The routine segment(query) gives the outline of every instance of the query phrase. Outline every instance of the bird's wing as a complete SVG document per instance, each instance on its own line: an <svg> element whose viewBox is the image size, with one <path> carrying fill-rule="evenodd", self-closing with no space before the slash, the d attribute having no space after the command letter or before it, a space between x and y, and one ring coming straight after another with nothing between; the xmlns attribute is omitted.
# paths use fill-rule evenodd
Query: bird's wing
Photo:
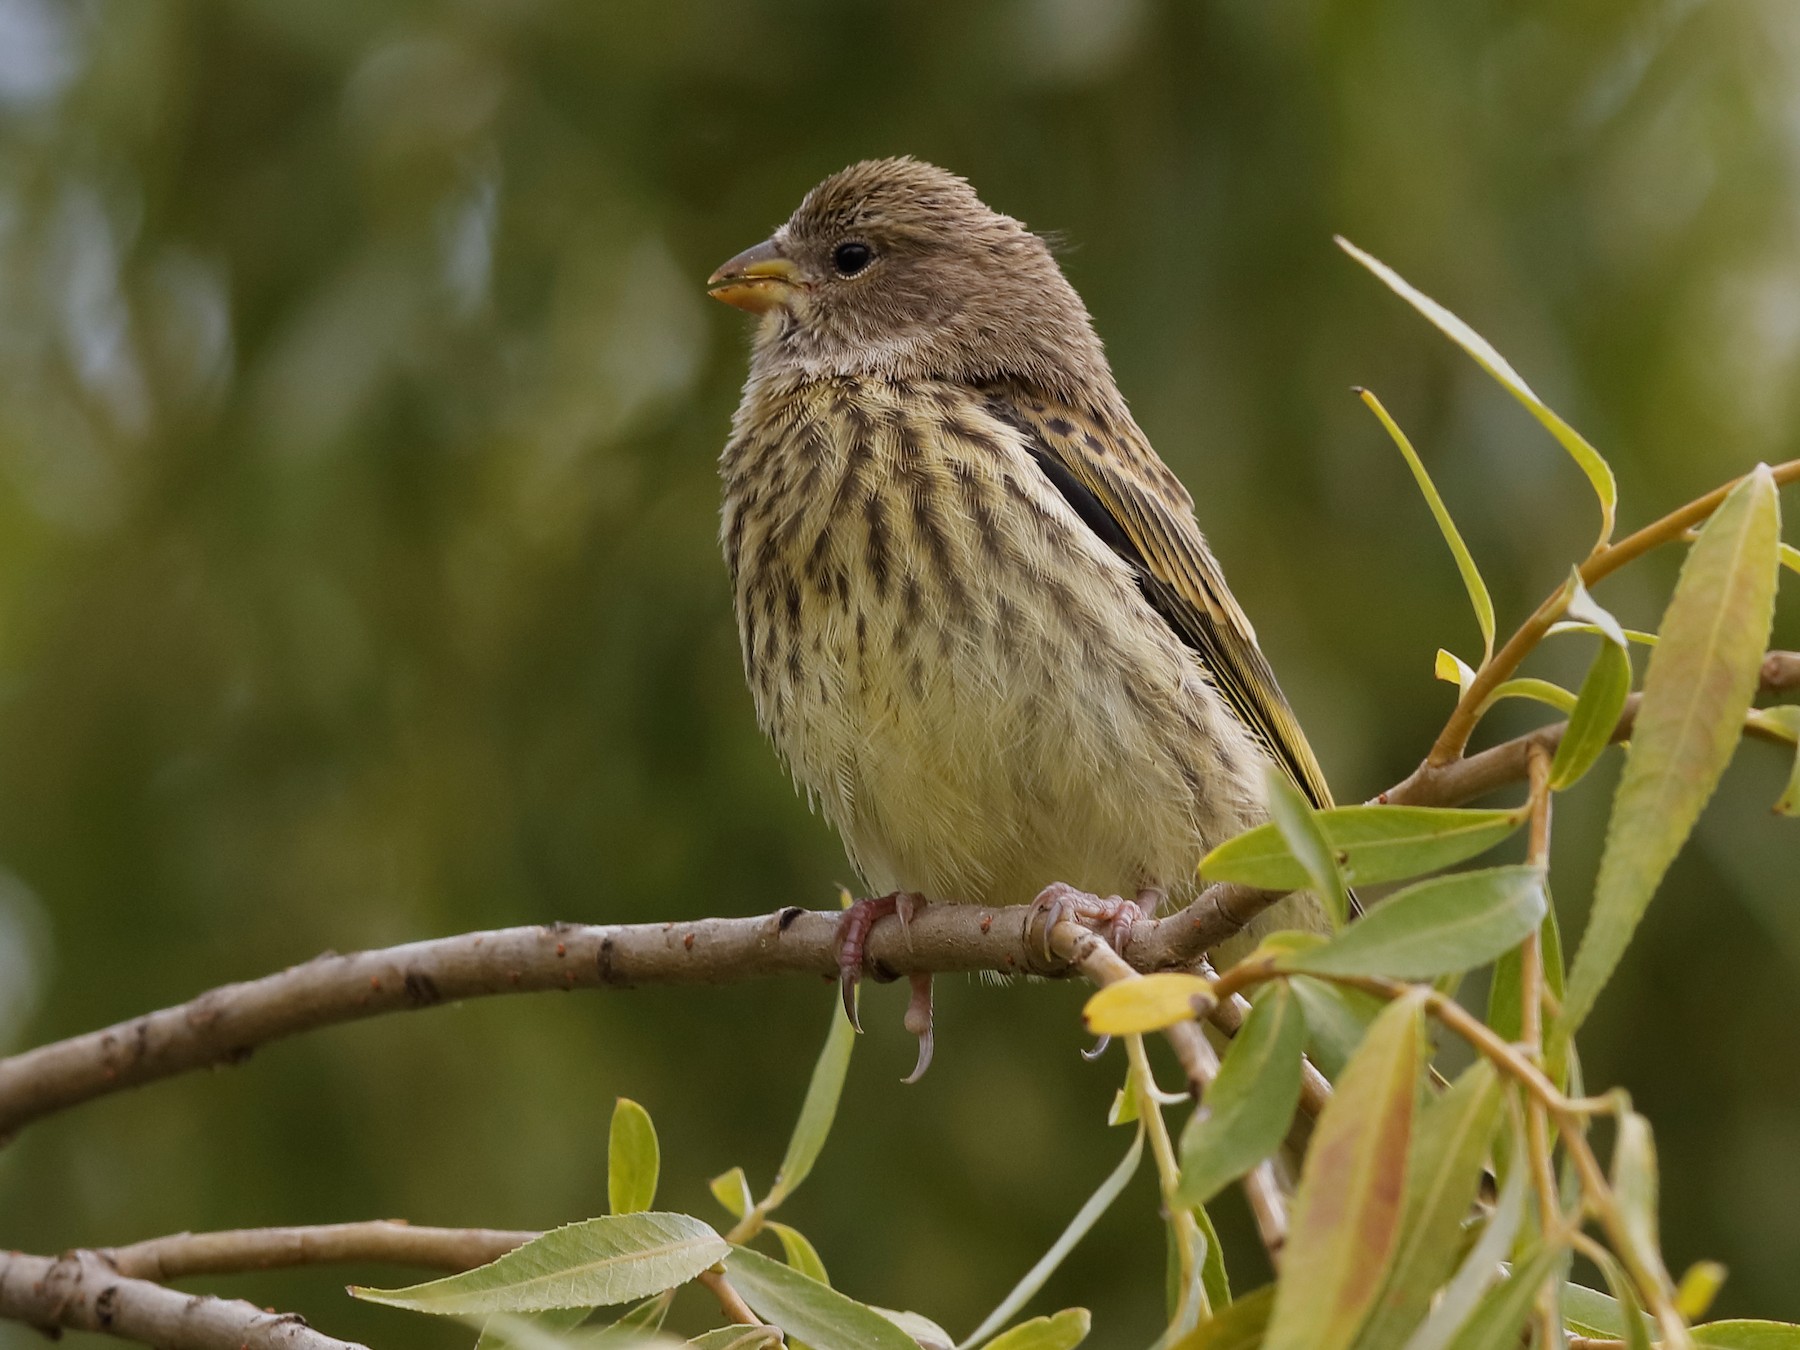
<svg viewBox="0 0 1800 1350"><path fill-rule="evenodd" d="M1013 390L997 390L989 400L989 411L1022 432L1040 468L1093 531L1137 568L1145 597L1187 645L1198 653L1222 697L1316 808L1329 807L1333 801L1322 771L1257 642L1251 624L1232 595L1196 523L1190 496L1125 414L1122 421L1080 412Z"/></svg>

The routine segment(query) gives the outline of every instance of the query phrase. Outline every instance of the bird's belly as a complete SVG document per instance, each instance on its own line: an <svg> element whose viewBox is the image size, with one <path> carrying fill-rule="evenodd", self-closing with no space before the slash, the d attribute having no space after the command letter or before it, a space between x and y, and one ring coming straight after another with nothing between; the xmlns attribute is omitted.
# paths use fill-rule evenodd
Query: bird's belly
<svg viewBox="0 0 1800 1350"><path fill-rule="evenodd" d="M757 698L764 724L797 777L837 828L873 891L909 890L939 901L1021 904L1054 880L1106 896L1154 888L1179 899L1192 890L1195 866L1207 845L1240 827L1254 809L1255 782L1237 782L1254 756L1225 753L1212 740L1205 702L1213 697L1189 658L1154 629L1149 609L1111 613L1105 631L1069 642L1047 596L1039 608L1028 593L1008 599L971 595L959 610L930 596L909 600L902 584L883 594L865 580L843 605L819 596L803 603L796 636L804 658Z"/></svg>

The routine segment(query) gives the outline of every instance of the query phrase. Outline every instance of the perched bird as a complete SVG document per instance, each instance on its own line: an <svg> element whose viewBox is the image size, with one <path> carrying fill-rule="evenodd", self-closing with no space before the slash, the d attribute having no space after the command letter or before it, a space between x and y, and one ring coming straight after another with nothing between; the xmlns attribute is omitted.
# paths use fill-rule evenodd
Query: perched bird
<svg viewBox="0 0 1800 1350"><path fill-rule="evenodd" d="M965 179L908 157L857 163L819 183L771 238L726 262L708 281L711 296L760 316L744 391L722 459L722 534L746 669L759 721L809 798L835 826L874 898L848 910L839 935L847 1007L871 924L923 900L1002 906L1026 901L1121 932L1139 911L1192 897L1198 861L1210 846L1265 819L1266 765L1276 763L1320 807L1331 801L1322 773L1196 522L1191 496L1155 453L1122 399L1086 309L1041 237L983 204ZM929 976L916 978L906 1025L920 1037L919 1075L931 1058ZM1264 926L1324 925L1317 903L1301 896Z"/></svg>

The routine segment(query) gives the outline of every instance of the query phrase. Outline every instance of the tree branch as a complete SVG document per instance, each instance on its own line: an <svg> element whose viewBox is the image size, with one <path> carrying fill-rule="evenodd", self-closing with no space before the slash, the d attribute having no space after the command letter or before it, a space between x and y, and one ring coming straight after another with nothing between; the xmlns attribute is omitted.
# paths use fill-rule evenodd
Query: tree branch
<svg viewBox="0 0 1800 1350"><path fill-rule="evenodd" d="M402 1221L379 1220L307 1227L280 1227L174 1234L97 1252L119 1275L162 1283L190 1276L228 1274L308 1265L378 1262L457 1272L488 1263L539 1235L535 1232L414 1226Z"/></svg>
<svg viewBox="0 0 1800 1350"><path fill-rule="evenodd" d="M836 912L787 908L765 916L629 925L554 925L479 932L344 955L329 953L274 975L213 989L186 1003L0 1060L0 1142L31 1121L94 1098L197 1068L240 1062L262 1044L331 1024L486 995L644 984L716 984L790 975L836 976ZM924 971L1068 974L1067 966L1043 961L1042 946L1026 934L1033 915L1028 905L995 909L936 904L921 911L904 932L896 925L878 925L867 946L871 967L884 979ZM1191 967L1213 946L1235 934L1282 893L1223 883L1209 888L1182 911L1133 926L1125 957L1139 971ZM1376 800L1417 805L1456 805L1526 778L1534 746L1553 751L1567 726L1560 722L1440 767L1427 763ZM1800 653L1771 652L1763 665L1764 693L1800 688ZM1614 732L1615 739L1628 735L1638 704L1634 695Z"/></svg>
<svg viewBox="0 0 1800 1350"><path fill-rule="evenodd" d="M55 1259L19 1253L0 1252L0 1317L33 1325L53 1335L62 1328L98 1332L168 1350L362 1350L366 1348L313 1331L298 1315L268 1313L245 1301L185 1294L151 1282L121 1275L94 1252L75 1252Z"/></svg>

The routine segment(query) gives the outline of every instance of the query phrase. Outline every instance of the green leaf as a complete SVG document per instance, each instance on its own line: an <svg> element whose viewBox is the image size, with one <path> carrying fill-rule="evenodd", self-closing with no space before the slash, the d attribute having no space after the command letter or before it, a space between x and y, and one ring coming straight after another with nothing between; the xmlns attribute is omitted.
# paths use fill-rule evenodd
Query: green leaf
<svg viewBox="0 0 1800 1350"><path fill-rule="evenodd" d="M775 1327L735 1325L715 1329L689 1340L685 1344L708 1350L759 1350L780 1344L780 1331Z"/></svg>
<svg viewBox="0 0 1800 1350"><path fill-rule="evenodd" d="M1558 1035L1564 1039L1580 1026L1616 966L1665 871L1687 837L1731 757L1757 686L1773 612L1780 500L1769 468L1760 466L1733 488L1689 551L1661 627L1661 639L1650 656L1630 750L1615 797L1589 922L1574 960Z"/></svg>
<svg viewBox="0 0 1800 1350"><path fill-rule="evenodd" d="M1005 1332L989 1343L989 1350L1070 1350L1085 1340L1090 1331L1091 1316L1087 1309L1073 1308L1048 1316L1038 1317L1017 1325Z"/></svg>
<svg viewBox="0 0 1800 1350"><path fill-rule="evenodd" d="M657 1136L649 1114L642 1106L628 1098L620 1097L616 1102L610 1126L608 1184L610 1211L616 1215L648 1211L653 1203L659 1175L660 1158Z"/></svg>
<svg viewBox="0 0 1800 1350"><path fill-rule="evenodd" d="M786 1224L770 1220L766 1225L779 1239L788 1265L818 1282L829 1285L830 1281L822 1260L811 1242L796 1229Z"/></svg>
<svg viewBox="0 0 1800 1350"><path fill-rule="evenodd" d="M1453 557L1463 581L1483 639L1483 663L1492 656L1495 637L1495 613L1490 595L1468 548L1412 444L1373 393L1360 388L1357 393L1379 420L1403 455Z"/></svg>
<svg viewBox="0 0 1800 1350"><path fill-rule="evenodd" d="M1791 570L1800 573L1800 548L1784 542L1779 545L1779 559L1781 564Z"/></svg>
<svg viewBox="0 0 1800 1350"><path fill-rule="evenodd" d="M1400 1344L1425 1314L1433 1296L1455 1266L1462 1226L1478 1193L1484 1165L1506 1099L1502 1082L1490 1062L1482 1058L1464 1072L1443 1095L1427 1100L1420 1113L1407 1174L1400 1239L1391 1263L1389 1279L1361 1334L1359 1344L1369 1350L1383 1350Z"/></svg>
<svg viewBox="0 0 1800 1350"><path fill-rule="evenodd" d="M683 1214L652 1212L599 1218L557 1228L475 1270L409 1287L387 1290L351 1286L351 1294L367 1301L442 1315L540 1311L555 1308L606 1306L644 1298L690 1280L723 1257L729 1247L708 1225Z"/></svg>
<svg viewBox="0 0 1800 1350"><path fill-rule="evenodd" d="M1262 1345L1277 1293L1276 1286L1265 1285L1237 1300L1170 1346L1168 1350L1258 1350Z"/></svg>
<svg viewBox="0 0 1800 1350"><path fill-rule="evenodd" d="M1556 791L1566 790L1584 776L1609 745L1630 692L1632 670L1625 647L1603 640L1583 684L1566 730L1556 750L1551 766L1549 784Z"/></svg>
<svg viewBox="0 0 1800 1350"><path fill-rule="evenodd" d="M1201 1283L1209 1307L1216 1310L1228 1306L1233 1300L1221 1242L1208 1212L1202 1204L1191 1207L1198 1228L1207 1245L1201 1264Z"/></svg>
<svg viewBox="0 0 1800 1350"><path fill-rule="evenodd" d="M1507 699L1529 699L1549 706L1566 715L1573 711L1578 700L1575 694L1549 681L1533 677L1518 677L1501 682L1489 693L1479 708L1483 713L1500 701Z"/></svg>
<svg viewBox="0 0 1800 1350"><path fill-rule="evenodd" d="M1619 1117L1612 1161L1612 1186L1624 1223L1625 1234L1640 1269L1660 1270L1662 1262L1658 1223L1658 1175L1654 1142L1649 1122L1639 1113L1626 1109Z"/></svg>
<svg viewBox="0 0 1800 1350"><path fill-rule="evenodd" d="M1251 1011L1226 1053L1217 1077L1185 1128L1181 1143L1181 1182L1176 1201L1187 1206L1203 1204L1278 1148L1293 1122L1300 1095L1306 1024L1298 999L1283 981L1266 984L1254 997Z"/></svg>
<svg viewBox="0 0 1800 1350"><path fill-rule="evenodd" d="M1800 1326L1763 1320L1735 1319L1703 1324L1693 1329L1695 1350L1800 1350Z"/></svg>
<svg viewBox="0 0 1800 1350"><path fill-rule="evenodd" d="M1625 1342L1626 1350L1651 1350L1651 1332L1656 1329L1655 1321L1642 1313L1632 1282L1617 1259L1609 1252L1600 1249L1594 1255L1611 1292L1617 1321L1622 1330L1617 1333Z"/></svg>
<svg viewBox="0 0 1800 1350"><path fill-rule="evenodd" d="M779 1262L747 1248L732 1248L726 1262L727 1274L735 1288L757 1315L818 1350L918 1350L917 1344L891 1321L869 1308Z"/></svg>
<svg viewBox="0 0 1800 1350"><path fill-rule="evenodd" d="M1789 780L1782 795L1773 806L1775 813L1787 816L1800 816L1800 705L1791 704L1758 710L1758 715L1764 723L1796 745L1796 753Z"/></svg>
<svg viewBox="0 0 1800 1350"><path fill-rule="evenodd" d="M1384 1001L1364 991L1295 975L1288 982L1300 1001L1306 1015L1309 1037L1309 1051L1317 1068L1334 1081L1362 1041L1368 1027L1386 1006Z"/></svg>
<svg viewBox="0 0 1800 1350"><path fill-rule="evenodd" d="M1511 1247L1525 1210L1527 1168L1519 1164L1510 1169L1492 1216L1435 1303L1428 1317L1406 1342L1403 1350L1443 1350L1475 1311L1484 1289L1490 1284Z"/></svg>
<svg viewBox="0 0 1800 1350"><path fill-rule="evenodd" d="M1467 1323L1449 1344L1446 1350L1516 1350L1520 1343L1520 1336L1539 1292L1554 1273L1563 1251L1558 1245L1540 1245L1532 1255L1515 1267L1505 1280L1484 1295Z"/></svg>
<svg viewBox="0 0 1800 1350"><path fill-rule="evenodd" d="M948 1332L928 1318L914 1312L894 1310L876 1306L874 1310L897 1326L916 1342L922 1350L952 1350L954 1341Z"/></svg>
<svg viewBox="0 0 1800 1350"><path fill-rule="evenodd" d="M1409 1145L1421 1069L1425 991L1413 989L1394 1001L1373 1024L1316 1124L1303 1168L1266 1343L1267 1350L1335 1350L1350 1345L1381 1289L1398 1236Z"/></svg>
<svg viewBox="0 0 1800 1350"><path fill-rule="evenodd" d="M1311 805L1283 772L1271 767L1266 776L1268 806L1272 821L1292 856L1299 861L1314 892L1321 899L1336 928L1348 923L1350 906L1346 885L1336 857Z"/></svg>
<svg viewBox="0 0 1800 1350"><path fill-rule="evenodd" d="M1514 833L1528 817L1523 809L1499 810L1373 805L1335 807L1317 813L1316 818L1349 883L1360 886L1412 878L1441 870L1490 849ZM1309 884L1308 871L1296 860L1276 826L1266 824L1232 838L1214 849L1201 863L1201 871L1209 882L1229 881L1274 890L1294 890Z"/></svg>
<svg viewBox="0 0 1800 1350"><path fill-rule="evenodd" d="M832 1000L831 1026L826 1042L815 1065L801 1111L773 1185L763 1206L771 1211L795 1191L810 1172L824 1146L835 1117L854 1043L854 1032L835 994Z"/></svg>
<svg viewBox="0 0 1800 1350"><path fill-rule="evenodd" d="M1575 622L1564 620L1552 624L1546 631L1546 636L1557 636L1574 633L1596 636L1609 636L1608 632L1595 623ZM1658 640L1656 634L1629 628L1619 629L1628 641L1634 644L1654 647Z"/></svg>
<svg viewBox="0 0 1800 1350"><path fill-rule="evenodd" d="M526 1342L506 1334L522 1322L546 1335L555 1336L579 1326L594 1310L587 1307L548 1310L528 1315L516 1314L502 1314L491 1317L484 1323L475 1350L530 1350Z"/></svg>
<svg viewBox="0 0 1800 1350"><path fill-rule="evenodd" d="M1512 865L1436 877L1417 883L1380 903L1342 933L1322 945L1283 957L1281 967L1301 972L1422 979L1470 969L1494 959L1535 930L1545 914L1546 904L1541 869L1527 865Z"/></svg>
<svg viewBox="0 0 1800 1350"><path fill-rule="evenodd" d="M1074 1247L1118 1197L1137 1170L1142 1156L1145 1132L1141 1120L1132 1143L1123 1159L1079 1211L1049 1250L1026 1274L979 1327L959 1344L958 1350L972 1350L997 1332L1036 1294Z"/></svg>
<svg viewBox="0 0 1800 1350"><path fill-rule="evenodd" d="M495 1313L485 1320L481 1344L499 1344L514 1350L648 1350L677 1350L684 1343L677 1338L659 1333L656 1328L619 1322L609 1326L559 1327L548 1312L535 1314Z"/></svg>
<svg viewBox="0 0 1800 1350"><path fill-rule="evenodd" d="M1566 1283L1562 1291L1562 1304L1565 1325L1578 1334L1597 1339L1620 1339L1628 1336L1628 1320L1621 1305L1616 1299L1582 1285ZM1639 1325L1646 1335L1655 1330L1654 1323L1642 1314L1636 1313Z"/></svg>
<svg viewBox="0 0 1800 1350"><path fill-rule="evenodd" d="M1518 399L1559 442L1586 475L1599 501L1603 517L1597 543L1604 544L1611 540L1617 501L1616 479L1604 458L1540 399L1491 344L1456 315L1409 284L1389 267L1339 236L1338 245L1378 277L1456 343L1490 375Z"/></svg>
<svg viewBox="0 0 1800 1350"><path fill-rule="evenodd" d="M708 1183L710 1191L726 1210L740 1220L750 1211L754 1203L743 1167L735 1166L728 1171L714 1178Z"/></svg>

